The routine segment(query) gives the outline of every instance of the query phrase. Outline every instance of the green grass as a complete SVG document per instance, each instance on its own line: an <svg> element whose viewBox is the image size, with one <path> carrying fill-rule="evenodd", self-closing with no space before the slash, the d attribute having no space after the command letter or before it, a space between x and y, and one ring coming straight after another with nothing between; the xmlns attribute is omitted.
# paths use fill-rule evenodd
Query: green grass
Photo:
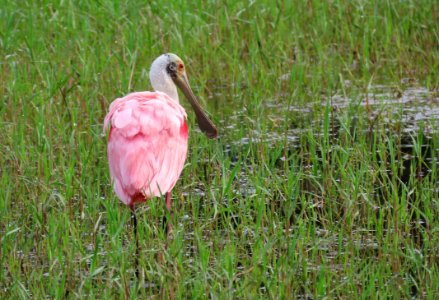
<svg viewBox="0 0 439 300"><path fill-rule="evenodd" d="M439 233L438 158L439 140L437 116L417 122L407 134L404 112L386 104L385 97L377 96L382 105L364 106L366 95L375 85L386 85L395 96L414 86L427 88L429 95L421 107L437 112L439 66L437 1L283 1L184 1L154 2L149 5L127 1L0 1L0 228L1 244L0 299L124 298L174 297L179 298L390 298L439 298ZM192 86L222 131L219 140L208 140L195 129L194 115L189 110L190 150L184 172L173 192L174 239L167 240L161 223L166 209L163 200L156 199L138 207L141 275L138 281L134 274L135 246L128 209L122 205L112 191L106 159L106 138L102 133L102 121L112 100L130 91L149 90L148 69L153 59L163 52L175 52L185 60ZM350 100L338 107L327 100L335 94Z"/></svg>

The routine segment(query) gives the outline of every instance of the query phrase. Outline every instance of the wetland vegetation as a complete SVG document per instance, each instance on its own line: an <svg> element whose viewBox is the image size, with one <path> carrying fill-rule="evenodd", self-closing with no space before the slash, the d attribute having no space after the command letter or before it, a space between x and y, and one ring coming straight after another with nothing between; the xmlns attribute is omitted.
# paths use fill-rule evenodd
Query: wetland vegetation
<svg viewBox="0 0 439 300"><path fill-rule="evenodd" d="M392 1L151 1L148 5L139 1L2 1L0 5L0 230L1 244L0 299L92 298L197 298L228 299L405 298L437 299L439 295L439 179L438 2L424 0ZM187 164L173 192L173 238L167 241L162 222L166 209L162 198L137 207L141 276L136 280L134 266L135 245L130 222L130 211L121 204L113 192L108 171L103 119L112 100L133 91L149 90L148 68L155 57L164 52L174 52L185 60L190 83L220 130L220 138L208 141L198 130L189 108L190 147Z"/></svg>

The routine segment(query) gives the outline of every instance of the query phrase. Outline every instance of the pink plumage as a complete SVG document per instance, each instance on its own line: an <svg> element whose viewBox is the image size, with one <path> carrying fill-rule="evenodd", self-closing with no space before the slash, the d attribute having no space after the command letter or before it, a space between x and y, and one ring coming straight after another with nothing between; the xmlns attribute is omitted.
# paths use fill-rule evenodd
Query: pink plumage
<svg viewBox="0 0 439 300"><path fill-rule="evenodd" d="M188 142L188 132L186 124L186 113L182 106L163 92L136 92L115 100L110 106L110 110L105 118L104 125L105 130L110 130L108 144L108 156L110 172L116 194L122 202L131 207L136 203L144 201L154 196L160 196L171 191L178 179L182 171L186 157Z"/></svg>

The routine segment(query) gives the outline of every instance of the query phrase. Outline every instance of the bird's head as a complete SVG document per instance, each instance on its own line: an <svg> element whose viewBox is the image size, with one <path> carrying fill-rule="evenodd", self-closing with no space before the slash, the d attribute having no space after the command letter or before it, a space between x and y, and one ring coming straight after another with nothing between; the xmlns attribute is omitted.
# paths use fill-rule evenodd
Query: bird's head
<svg viewBox="0 0 439 300"><path fill-rule="evenodd" d="M201 107L191 88L187 77L184 63L177 55L170 53L159 56L153 63L150 72L150 80L155 90L161 91L166 93L173 97L172 93L176 93L175 85L183 92L183 93L191 105L195 113L199 127L209 138L215 138L218 134L217 128L215 126ZM178 100L178 95L173 96Z"/></svg>

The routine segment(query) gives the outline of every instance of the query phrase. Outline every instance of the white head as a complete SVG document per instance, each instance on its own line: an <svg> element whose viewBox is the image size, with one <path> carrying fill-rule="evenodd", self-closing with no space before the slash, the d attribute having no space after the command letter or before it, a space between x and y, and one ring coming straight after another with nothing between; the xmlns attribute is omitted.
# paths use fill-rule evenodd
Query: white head
<svg viewBox="0 0 439 300"><path fill-rule="evenodd" d="M196 114L198 124L200 128L207 136L212 138L217 136L217 130L211 121L204 112L198 102L190 87L185 70L184 62L176 55L171 53L167 53L160 56L152 63L150 71L150 81L155 91L159 91L165 93L177 102L179 102L177 87L178 86L190 103Z"/></svg>
<svg viewBox="0 0 439 300"><path fill-rule="evenodd" d="M165 93L177 102L179 102L179 100L176 86L173 81L168 71L168 66L181 64L184 69L184 65L182 61L178 56L174 54L169 53L167 54L163 54L154 60L151 66L150 73L150 80L153 87L155 91L159 91Z"/></svg>

